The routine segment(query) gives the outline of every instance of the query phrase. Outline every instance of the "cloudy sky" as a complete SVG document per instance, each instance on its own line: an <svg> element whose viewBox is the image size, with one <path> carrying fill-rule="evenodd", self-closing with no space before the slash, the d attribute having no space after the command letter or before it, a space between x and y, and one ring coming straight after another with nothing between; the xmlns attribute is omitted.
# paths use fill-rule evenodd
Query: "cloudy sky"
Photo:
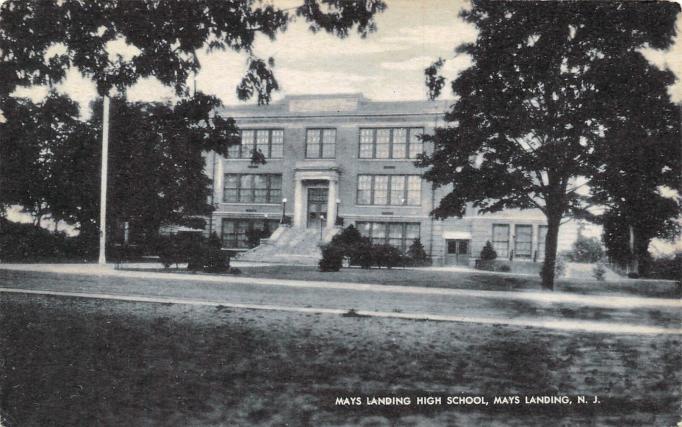
<svg viewBox="0 0 682 427"><path fill-rule="evenodd" d="M273 42L266 38L258 39L255 45L256 53L263 57L272 56L275 60L275 72L281 88L275 99L287 94L361 92L370 99L387 100L425 99L424 68L440 56L448 60L444 72L451 79L470 64L466 55L454 56L454 47L460 43L474 40L476 31L456 16L466 0L387 0L388 10L377 17L378 31L363 39L355 35L343 40L321 33L313 35L302 21L291 24L287 32L281 35ZM210 53L202 52L200 56L202 68L196 79L197 89L218 96L227 105L238 103L235 93L235 88L246 68L245 55L218 51ZM95 95L94 85L73 70L58 88L86 106ZM159 100L173 96L172 91L153 80L145 80L129 90L129 98L133 100ZM647 57L660 66L669 67L682 79L682 40L679 36L674 47L670 52L646 52ZM46 87L19 90L16 94L39 99L47 93ZM301 0L271 0L278 6L285 8L299 4ZM672 92L674 101L682 101L682 81L678 81ZM682 30L682 17L678 22L678 31Z"/></svg>

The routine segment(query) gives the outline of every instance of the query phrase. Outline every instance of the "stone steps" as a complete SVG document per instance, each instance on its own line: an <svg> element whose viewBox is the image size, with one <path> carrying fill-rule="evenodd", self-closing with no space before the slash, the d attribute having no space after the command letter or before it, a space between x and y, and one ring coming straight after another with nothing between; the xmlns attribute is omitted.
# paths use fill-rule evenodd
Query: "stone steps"
<svg viewBox="0 0 682 427"><path fill-rule="evenodd" d="M246 261L276 263L295 265L316 265L321 257L320 242L320 229L305 229L289 227L282 228L280 227L273 234L270 239L264 240L262 244L252 249L237 256L238 260ZM339 231L335 229L324 231L322 236L324 241L327 242Z"/></svg>

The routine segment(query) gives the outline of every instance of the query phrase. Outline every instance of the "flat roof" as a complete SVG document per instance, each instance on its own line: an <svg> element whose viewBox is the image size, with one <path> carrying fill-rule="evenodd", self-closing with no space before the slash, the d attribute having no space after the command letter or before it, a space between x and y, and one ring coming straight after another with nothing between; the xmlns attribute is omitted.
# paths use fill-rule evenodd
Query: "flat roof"
<svg viewBox="0 0 682 427"><path fill-rule="evenodd" d="M435 115L444 114L454 101L450 100L420 101L373 101L366 98L361 93L345 93L347 94L289 95L280 100L270 104L260 106L256 105L233 105L223 107L220 112L235 118L294 118L327 116L331 117L354 116L366 116Z"/></svg>

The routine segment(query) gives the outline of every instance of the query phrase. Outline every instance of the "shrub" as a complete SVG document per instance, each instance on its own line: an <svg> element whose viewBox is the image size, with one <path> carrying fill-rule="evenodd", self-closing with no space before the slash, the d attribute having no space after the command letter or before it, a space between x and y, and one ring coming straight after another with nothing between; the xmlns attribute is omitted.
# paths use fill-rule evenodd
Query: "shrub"
<svg viewBox="0 0 682 427"><path fill-rule="evenodd" d="M400 250L391 245L385 244L380 245L373 245L372 250L374 257L375 263L379 268L384 267L391 268L402 264L403 260L403 256Z"/></svg>
<svg viewBox="0 0 682 427"><path fill-rule="evenodd" d="M349 254L350 262L351 265L357 265L364 269L369 269L375 262L375 256L374 247L368 238L362 237L360 241L355 245L352 248Z"/></svg>
<svg viewBox="0 0 682 427"><path fill-rule="evenodd" d="M493 247L493 246L490 241L486 241L485 245L481 251L480 255L480 259L484 261L491 261L496 259L497 258L497 254Z"/></svg>
<svg viewBox="0 0 682 427"><path fill-rule="evenodd" d="M331 243L348 247L351 247L361 242L363 238L358 230L351 224L333 237Z"/></svg>
<svg viewBox="0 0 682 427"><path fill-rule="evenodd" d="M157 250L157 254L164 268L168 268L173 264L178 264L185 261L178 239L174 238L174 236L161 236L156 240Z"/></svg>
<svg viewBox="0 0 682 427"><path fill-rule="evenodd" d="M339 271L342 266L343 262L344 254L343 249L341 245L335 244L330 243L322 247L322 257L319 262L319 267L320 271L325 272L334 272Z"/></svg>
<svg viewBox="0 0 682 427"><path fill-rule="evenodd" d="M579 235L571 250L567 253L567 257L571 262L586 263L597 263L603 256L603 250L600 241L596 238L587 238L581 235Z"/></svg>
<svg viewBox="0 0 682 427"><path fill-rule="evenodd" d="M602 262L598 262L593 269L593 276L596 280L600 281L604 281L605 279L606 270L605 266Z"/></svg>
<svg viewBox="0 0 682 427"><path fill-rule="evenodd" d="M370 241L367 237L363 237L357 229L352 224L333 237L329 245L342 254L342 258L347 257L350 261L350 265L358 265L364 268L370 268L373 263L372 246Z"/></svg>
<svg viewBox="0 0 682 427"><path fill-rule="evenodd" d="M495 269L495 271L502 272L510 272L511 270L511 266L508 264L499 264Z"/></svg>
<svg viewBox="0 0 682 427"><path fill-rule="evenodd" d="M54 233L42 228L29 224L17 223L0 218L0 261L32 261L45 260L50 261L72 259L83 259L85 252L83 239L76 237L69 237L60 232Z"/></svg>
<svg viewBox="0 0 682 427"><path fill-rule="evenodd" d="M416 238L408 248L407 253L409 260L412 265L419 266L428 265L428 256L419 238Z"/></svg>
<svg viewBox="0 0 682 427"><path fill-rule="evenodd" d="M198 236L192 239L188 239L183 245L182 250L188 263L187 270L194 271L202 271L214 273L224 273L230 271L230 258L227 252L221 249L221 242L216 233L213 233L207 240L202 236Z"/></svg>
<svg viewBox="0 0 682 427"><path fill-rule="evenodd" d="M677 252L673 258L666 258L652 259L650 263L649 270L646 276L653 278L675 280L682 280L682 252Z"/></svg>

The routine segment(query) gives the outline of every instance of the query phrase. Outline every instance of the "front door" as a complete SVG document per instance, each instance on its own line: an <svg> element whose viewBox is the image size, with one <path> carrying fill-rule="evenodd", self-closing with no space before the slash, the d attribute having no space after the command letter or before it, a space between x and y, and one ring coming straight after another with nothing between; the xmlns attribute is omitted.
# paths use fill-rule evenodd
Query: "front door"
<svg viewBox="0 0 682 427"><path fill-rule="evenodd" d="M445 263L448 265L460 265L464 266L468 265L469 261L469 251L470 241L462 239L447 239L446 242L446 252Z"/></svg>
<svg viewBox="0 0 682 427"><path fill-rule="evenodd" d="M308 191L307 216L307 228L320 228L326 226L328 201L328 188L309 188Z"/></svg>

